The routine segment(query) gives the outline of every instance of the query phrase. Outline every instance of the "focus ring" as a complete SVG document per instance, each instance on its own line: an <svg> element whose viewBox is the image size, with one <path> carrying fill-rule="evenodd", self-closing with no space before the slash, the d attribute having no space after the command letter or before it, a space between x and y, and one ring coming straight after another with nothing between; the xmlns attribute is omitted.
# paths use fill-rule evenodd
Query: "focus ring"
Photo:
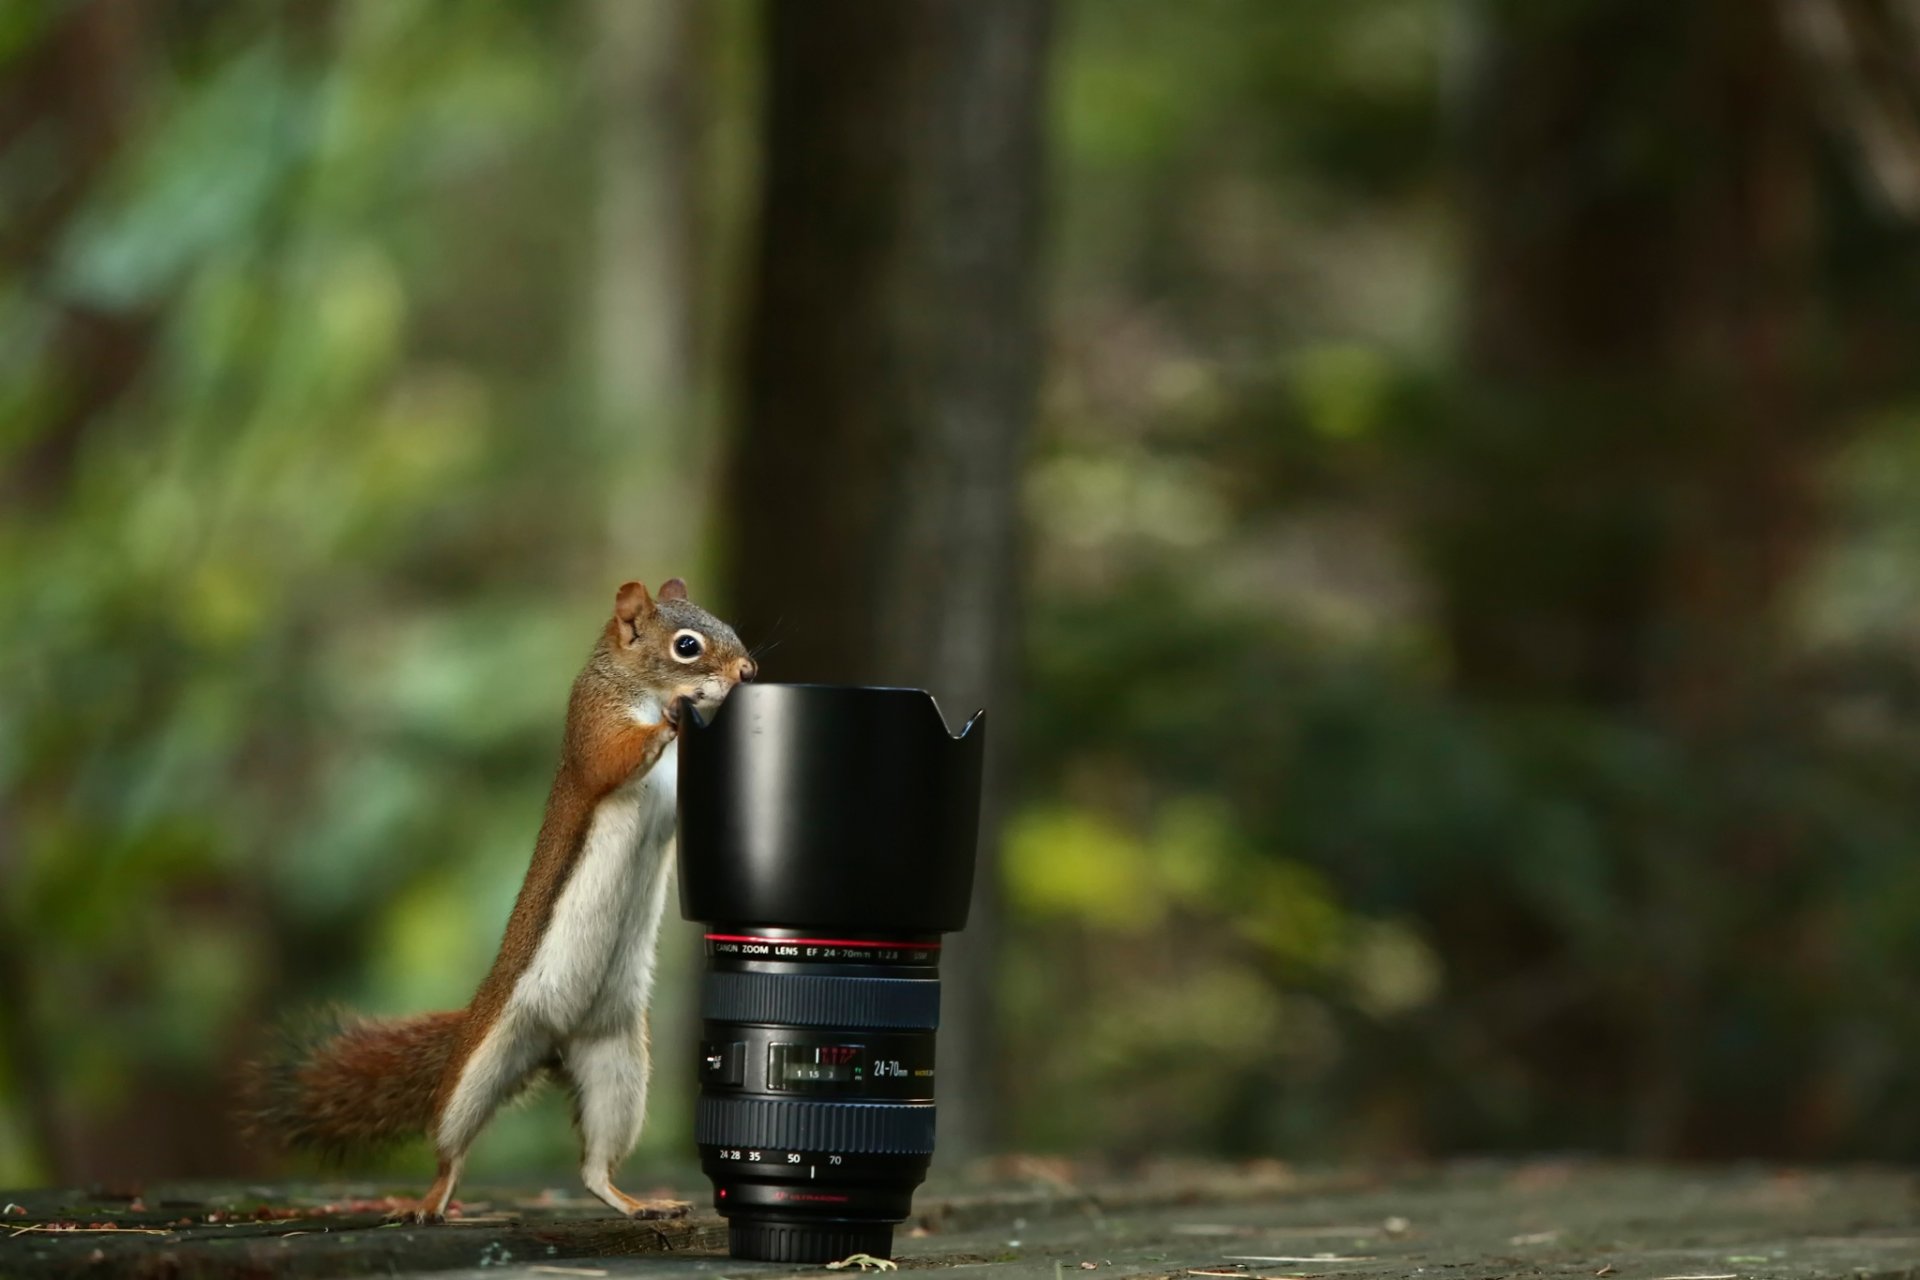
<svg viewBox="0 0 1920 1280"><path fill-rule="evenodd" d="M898 1104L702 1096L697 1102L694 1139L698 1145L780 1150L883 1155L930 1155L934 1152L935 1110L933 1104Z"/></svg>
<svg viewBox="0 0 1920 1280"><path fill-rule="evenodd" d="M940 984L937 980L709 971L702 984L701 1017L710 1021L810 1027L936 1030L939 1022Z"/></svg>

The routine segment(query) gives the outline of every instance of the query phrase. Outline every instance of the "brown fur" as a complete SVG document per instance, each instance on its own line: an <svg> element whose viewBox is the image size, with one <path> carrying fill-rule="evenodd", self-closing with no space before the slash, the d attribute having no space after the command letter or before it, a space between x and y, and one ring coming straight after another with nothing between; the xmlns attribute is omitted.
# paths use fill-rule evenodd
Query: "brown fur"
<svg viewBox="0 0 1920 1280"><path fill-rule="evenodd" d="M321 1035L295 1033L290 1051L254 1066L250 1083L252 1110L247 1118L250 1132L274 1137L285 1144L339 1156L356 1149L376 1148L419 1135L431 1121L438 1086L467 1014L460 1010L389 1020L371 1020L334 1012Z"/></svg>
<svg viewBox="0 0 1920 1280"><path fill-rule="evenodd" d="M677 733L679 697L696 695L703 680L751 680L757 670L731 629L687 600L684 582L672 578L654 600L639 582L624 583L593 653L572 687L562 753L528 872L516 900L495 960L467 1009L389 1022L347 1021L338 1033L276 1067L259 1070L252 1127L285 1143L336 1152L435 1129L467 1061L493 1025L534 956L581 852L598 803L629 778L652 768ZM460 1153L441 1152L440 1174L421 1208L440 1203L450 1191ZM671 641L682 630L696 631L706 642L702 654L690 663L674 659ZM650 697L667 712L667 723L643 726L632 719L631 708Z"/></svg>

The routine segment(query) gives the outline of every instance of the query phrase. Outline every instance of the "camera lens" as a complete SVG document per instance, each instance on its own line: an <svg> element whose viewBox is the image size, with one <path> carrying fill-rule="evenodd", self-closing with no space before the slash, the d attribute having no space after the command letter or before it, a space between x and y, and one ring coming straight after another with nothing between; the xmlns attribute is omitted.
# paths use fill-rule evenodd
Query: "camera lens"
<svg viewBox="0 0 1920 1280"><path fill-rule="evenodd" d="M756 684L737 688L709 722L690 716L681 738L679 864L683 915L707 925L695 1142L737 1258L800 1263L831 1261L861 1252L884 1257L935 1152L935 1032L939 1023L941 935L964 926L971 886L984 733L978 716L954 736L928 694L915 690Z"/></svg>
<svg viewBox="0 0 1920 1280"><path fill-rule="evenodd" d="M820 937L800 931L742 927L710 931L701 997L703 1035L695 1128L703 1169L715 1185L716 1203L731 1219L730 1242L734 1255L790 1262L822 1262L863 1252L885 1257L891 1252L893 1225L910 1214L912 1192L925 1177L934 1149L934 1035L939 1015L938 941L932 938Z"/></svg>

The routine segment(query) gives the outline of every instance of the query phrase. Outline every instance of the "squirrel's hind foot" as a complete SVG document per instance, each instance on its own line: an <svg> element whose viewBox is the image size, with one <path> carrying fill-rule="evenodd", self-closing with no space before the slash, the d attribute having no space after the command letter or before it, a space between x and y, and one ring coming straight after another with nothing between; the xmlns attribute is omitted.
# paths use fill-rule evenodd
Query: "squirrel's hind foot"
<svg viewBox="0 0 1920 1280"><path fill-rule="evenodd" d="M388 1221L419 1225L444 1224L462 1163L459 1157L447 1158L443 1157L439 1165L436 1178L423 1195L409 1206L388 1215Z"/></svg>
<svg viewBox="0 0 1920 1280"><path fill-rule="evenodd" d="M435 1210L423 1199L408 1208L395 1210L385 1215L385 1222L396 1224L419 1225L440 1225L446 1222L445 1210Z"/></svg>
<svg viewBox="0 0 1920 1280"><path fill-rule="evenodd" d="M663 1199L643 1200L622 1195L624 1203L620 1210L629 1218L639 1220L659 1220L684 1218L690 1215L691 1205L686 1201Z"/></svg>
<svg viewBox="0 0 1920 1280"><path fill-rule="evenodd" d="M617 1212L631 1219L642 1220L657 1220L687 1217L691 1210L690 1202L664 1199L643 1200L627 1194L612 1184L610 1177L588 1173L584 1180L589 1191Z"/></svg>

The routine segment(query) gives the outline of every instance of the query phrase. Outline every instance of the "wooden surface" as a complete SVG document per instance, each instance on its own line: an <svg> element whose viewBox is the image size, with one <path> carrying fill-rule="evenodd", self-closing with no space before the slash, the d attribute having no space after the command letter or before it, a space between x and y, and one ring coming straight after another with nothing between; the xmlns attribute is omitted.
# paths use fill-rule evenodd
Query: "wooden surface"
<svg viewBox="0 0 1920 1280"><path fill-rule="evenodd" d="M1598 1277L1602 1280L1920 1280L1920 1181L1907 1171L1727 1169L1695 1170L1554 1163L1450 1166L1396 1175L1294 1175L1277 1168L1185 1170L1079 1188L1056 1175L965 1194L921 1194L918 1221L901 1230L895 1251L903 1269L961 1269L997 1280L1329 1277L1338 1280L1492 1280L1497 1277ZM457 1221L433 1229L382 1224L383 1204L365 1187L213 1190L150 1187L137 1199L104 1193L0 1192L0 1277L85 1275L196 1276L325 1276L435 1272L446 1277L648 1276L666 1280L754 1280L823 1270L737 1262L724 1256L724 1227L710 1215L643 1223L603 1218L569 1191L468 1198Z"/></svg>

